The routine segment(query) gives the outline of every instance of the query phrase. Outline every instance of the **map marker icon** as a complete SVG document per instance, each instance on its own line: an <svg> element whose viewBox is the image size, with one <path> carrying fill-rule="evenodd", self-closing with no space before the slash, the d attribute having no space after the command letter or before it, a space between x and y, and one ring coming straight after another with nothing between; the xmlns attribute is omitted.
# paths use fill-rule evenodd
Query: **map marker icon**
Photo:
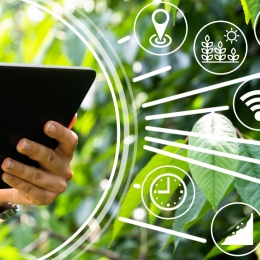
<svg viewBox="0 0 260 260"><path fill-rule="evenodd" d="M152 21L156 30L158 36L160 41L162 42L162 40L164 37L167 26L169 22L169 14L163 9L159 9L155 11L154 11L152 15ZM166 21L162 23L158 23L155 18L158 13L164 13L166 17Z"/></svg>

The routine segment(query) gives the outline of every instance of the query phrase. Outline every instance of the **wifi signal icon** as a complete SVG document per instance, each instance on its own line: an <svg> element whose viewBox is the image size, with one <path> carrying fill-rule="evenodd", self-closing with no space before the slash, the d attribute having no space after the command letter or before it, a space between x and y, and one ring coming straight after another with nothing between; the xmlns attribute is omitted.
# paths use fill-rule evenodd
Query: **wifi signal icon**
<svg viewBox="0 0 260 260"><path fill-rule="evenodd" d="M242 102L246 101L246 105L246 106L250 107L251 111L255 112L255 116L254 116L257 121L260 121L260 94L260 90L254 90L256 91L252 91L245 94L240 98ZM257 97L258 95L259 97ZM249 100L247 101L245 100Z"/></svg>

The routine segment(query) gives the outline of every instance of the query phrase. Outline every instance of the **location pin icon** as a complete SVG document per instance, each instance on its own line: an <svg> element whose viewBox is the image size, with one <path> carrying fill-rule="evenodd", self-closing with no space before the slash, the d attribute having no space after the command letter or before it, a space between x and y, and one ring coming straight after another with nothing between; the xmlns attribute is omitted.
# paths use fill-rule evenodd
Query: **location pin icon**
<svg viewBox="0 0 260 260"><path fill-rule="evenodd" d="M169 14L163 9L159 9L155 11L154 11L152 15L152 21L154 25L158 36L160 41L162 41L164 35L168 24L169 22ZM166 16L166 21L162 23L158 23L155 18L155 16L159 13L164 13Z"/></svg>

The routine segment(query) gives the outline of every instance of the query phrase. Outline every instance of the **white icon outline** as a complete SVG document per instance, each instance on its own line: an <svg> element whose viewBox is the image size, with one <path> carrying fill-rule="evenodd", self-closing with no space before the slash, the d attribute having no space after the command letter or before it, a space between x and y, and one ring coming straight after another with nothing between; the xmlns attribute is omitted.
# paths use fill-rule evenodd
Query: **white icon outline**
<svg viewBox="0 0 260 260"><path fill-rule="evenodd" d="M142 201L146 209L153 215L161 219L167 220L176 219L182 216L188 212L192 206L194 202L195 198L195 186L194 182L188 173L186 172L182 169L178 167L170 165L164 165L166 166L161 166L153 170L147 175L142 184L141 191L141 193ZM188 177L191 182L193 191L193 195L192 200L188 208L181 214L177 216L171 217L162 217L158 215L151 211L147 205L146 204L143 193L144 191L144 187L145 183L149 176L155 172L156 171L163 168L167 168L168 167L172 169L178 170L182 172ZM150 192L150 189L149 190Z"/></svg>
<svg viewBox="0 0 260 260"><path fill-rule="evenodd" d="M235 102L236 98L240 98L238 97L237 96L239 90L246 84L252 80L248 80L244 82L237 88L237 89L234 95L233 102L233 110L236 117L241 124L247 128L254 131L260 131L260 129L253 128L245 124L239 117L236 111L236 109ZM258 78L254 78L253 80L258 79L260 80L260 77L256 77Z"/></svg>
<svg viewBox="0 0 260 260"><path fill-rule="evenodd" d="M152 35L149 40L150 44L155 47L158 48L163 48L167 47L172 43L172 39L169 35L165 34L165 32L169 23L170 18L168 13L166 10L162 9L158 9L154 11L152 15L152 21L156 30L156 32L157 34ZM166 21L162 23L158 23L155 18L158 13L164 13L166 17ZM165 36L169 40L167 44L167 40L163 37ZM155 43L153 43L153 39L156 38L155 41Z"/></svg>
<svg viewBox="0 0 260 260"><path fill-rule="evenodd" d="M134 22L134 33L136 40L138 44L142 49L150 54L158 56L164 56L169 55L179 50L186 40L188 33L188 23L186 18L183 12L176 6L175 5L168 2L155 2L151 3L142 8L137 15ZM179 46L173 50L167 53L156 53L148 50L144 47L142 45L139 40L137 36L136 30L136 26L139 15L148 7L156 4L163 4L170 5L176 9L180 13L184 20L186 26L186 30L185 35L183 40Z"/></svg>
<svg viewBox="0 0 260 260"><path fill-rule="evenodd" d="M153 203L159 208L166 211L170 211L175 210L180 207L181 207L184 202L185 202L187 195L187 189L186 185L182 179L178 176L174 174L170 173L166 173L160 175L154 179L150 187L150 197ZM170 177L174 177L174 178L178 179L183 186L184 192L183 191L183 196L180 203L170 208L169 207L167 208L162 206L158 204L154 198L153 192L153 188L156 182L161 178L163 178L164 177L168 177L167 180L167 191L164 191L158 190L158 194L166 194L170 193Z"/></svg>
<svg viewBox="0 0 260 260"><path fill-rule="evenodd" d="M232 23L227 21L222 20L218 20L218 21L211 22L202 27L197 34L195 38L193 48L194 56L198 64L206 71L212 74L217 75L226 75L231 73L235 71L241 67L245 60L247 56L248 50L248 45L247 40L244 33L243 32L239 27ZM234 69L230 71L221 73L215 72L208 69L203 66L198 57L196 52L196 48L197 40L201 32L207 27L216 23L225 23L230 25L234 28L235 27L240 32L244 39L245 44L246 46L245 55L243 59L238 66ZM231 55L236 55L236 53L231 53ZM231 61L230 63L235 63ZM235 51L232 48L233 52ZM225 63L227 63L226 61Z"/></svg>
<svg viewBox="0 0 260 260"><path fill-rule="evenodd" d="M248 252L244 254L240 254L238 255L227 252L219 246L214 237L213 232L213 228L215 219L219 213L221 211L225 208L232 205L243 205L252 208L260 217L260 214L257 209L250 205L246 203L240 202L234 202L226 205L219 209L214 216L211 223L211 236L213 240L213 241L218 248L219 249L224 253L231 256L238 257L244 256L248 255L252 253L259 247L260 243L260 242L258 243L254 249L249 252Z"/></svg>

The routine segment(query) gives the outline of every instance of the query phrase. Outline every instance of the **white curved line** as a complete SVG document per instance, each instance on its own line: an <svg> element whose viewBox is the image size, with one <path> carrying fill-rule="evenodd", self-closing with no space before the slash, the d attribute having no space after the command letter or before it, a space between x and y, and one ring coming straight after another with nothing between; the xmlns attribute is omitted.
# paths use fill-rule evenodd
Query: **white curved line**
<svg viewBox="0 0 260 260"><path fill-rule="evenodd" d="M260 16L260 12L259 12L256 18L254 26L254 31L255 37L259 45L260 45L260 42L257 35L256 30L257 24L259 20Z"/></svg>
<svg viewBox="0 0 260 260"><path fill-rule="evenodd" d="M240 99L243 101L250 97L257 95L260 95L260 90L253 90L255 91L251 91L243 95Z"/></svg>
<svg viewBox="0 0 260 260"><path fill-rule="evenodd" d="M246 105L249 106L254 103L260 102L260 97L258 98L254 98L246 102Z"/></svg>
<svg viewBox="0 0 260 260"><path fill-rule="evenodd" d="M250 108L252 111L260 110L260 105L256 105Z"/></svg>

